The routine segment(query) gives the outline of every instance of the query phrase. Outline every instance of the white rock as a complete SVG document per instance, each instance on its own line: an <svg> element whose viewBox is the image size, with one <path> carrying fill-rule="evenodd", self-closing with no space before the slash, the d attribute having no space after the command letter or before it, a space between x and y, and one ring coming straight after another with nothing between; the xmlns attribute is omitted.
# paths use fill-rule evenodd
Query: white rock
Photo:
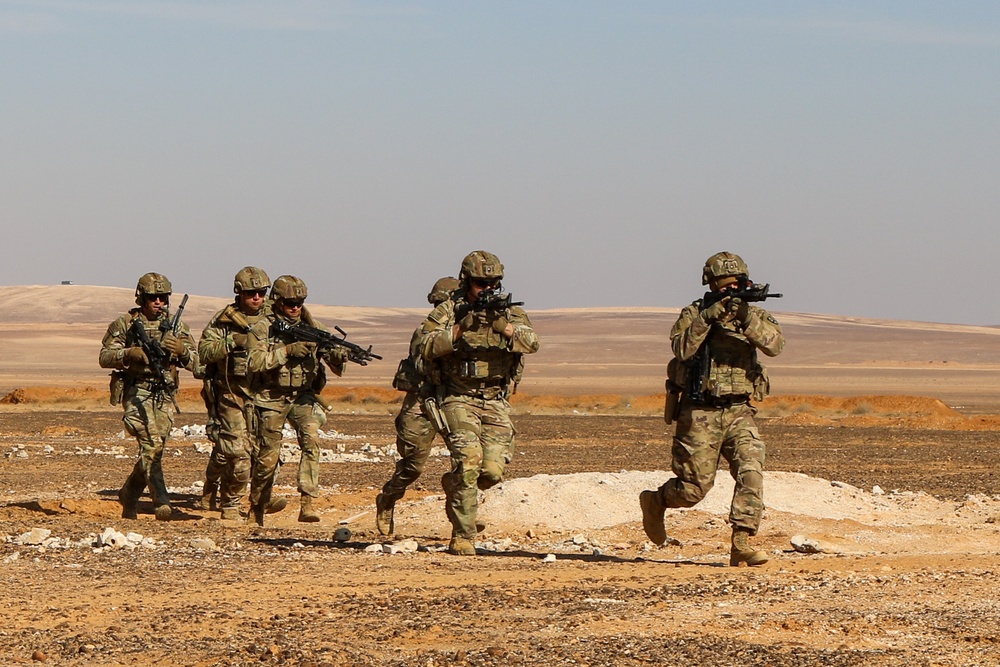
<svg viewBox="0 0 1000 667"><path fill-rule="evenodd" d="M212 539L203 537L197 537L199 538L194 538L188 543L192 548L201 549L207 551L214 551L218 549L218 547Z"/></svg>
<svg viewBox="0 0 1000 667"><path fill-rule="evenodd" d="M23 544L34 545L41 545L51 534L51 529L37 528L38 527L32 529L29 533L24 534L21 541Z"/></svg>
<svg viewBox="0 0 1000 667"><path fill-rule="evenodd" d="M107 547L116 549L124 547L128 542L126 536L118 531L111 527L107 527L98 538L97 543L98 547Z"/></svg>
<svg viewBox="0 0 1000 667"><path fill-rule="evenodd" d="M792 546L797 552L804 553L822 553L823 549L821 543L817 540L808 537L804 535L799 534L793 536L790 540Z"/></svg>
<svg viewBox="0 0 1000 667"><path fill-rule="evenodd" d="M364 550L364 552L369 553L384 553L383 545L379 544L373 544L368 546Z"/></svg>
<svg viewBox="0 0 1000 667"><path fill-rule="evenodd" d="M872 494L877 495L884 495L884 490L878 485L874 485L872 488Z"/></svg>
<svg viewBox="0 0 1000 667"><path fill-rule="evenodd" d="M547 563L555 562L557 559L556 555L552 553L550 553L545 556L542 560L542 562Z"/></svg>

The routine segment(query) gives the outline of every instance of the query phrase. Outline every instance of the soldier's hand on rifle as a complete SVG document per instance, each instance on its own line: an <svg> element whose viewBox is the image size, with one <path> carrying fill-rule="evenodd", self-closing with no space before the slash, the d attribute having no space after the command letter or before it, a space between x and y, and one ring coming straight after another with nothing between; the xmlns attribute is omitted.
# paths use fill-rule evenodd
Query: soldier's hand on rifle
<svg viewBox="0 0 1000 667"><path fill-rule="evenodd" d="M234 344L235 348L243 349L247 349L248 334L236 332L231 335L232 340Z"/></svg>
<svg viewBox="0 0 1000 667"><path fill-rule="evenodd" d="M326 353L325 357L328 363L332 366L343 366L349 359L350 352L348 349L341 347L335 347Z"/></svg>
<svg viewBox="0 0 1000 667"><path fill-rule="evenodd" d="M174 356L180 359L187 355L187 349L183 341L171 332L167 332L161 340L161 345Z"/></svg>
<svg viewBox="0 0 1000 667"><path fill-rule="evenodd" d="M317 348L316 343L298 341L285 346L286 356L294 358L302 358L310 356L314 353Z"/></svg>
<svg viewBox="0 0 1000 667"><path fill-rule="evenodd" d="M126 348L123 358L123 365L127 367L136 364L148 365L149 361L147 356L140 346Z"/></svg>
<svg viewBox="0 0 1000 667"><path fill-rule="evenodd" d="M726 313L730 299L730 297L726 297L717 302L705 309L702 313L702 317L708 322L713 322L722 318Z"/></svg>
<svg viewBox="0 0 1000 667"><path fill-rule="evenodd" d="M511 325L504 312L494 312L492 318L491 325L494 331L502 335L507 335L507 330Z"/></svg>
<svg viewBox="0 0 1000 667"><path fill-rule="evenodd" d="M745 300L735 297L729 300L728 312L734 314L737 320L743 323L746 323L749 316L749 304Z"/></svg>
<svg viewBox="0 0 1000 667"><path fill-rule="evenodd" d="M470 308L466 314L456 323L459 328L464 331L471 329L475 324L477 317L477 313Z"/></svg>

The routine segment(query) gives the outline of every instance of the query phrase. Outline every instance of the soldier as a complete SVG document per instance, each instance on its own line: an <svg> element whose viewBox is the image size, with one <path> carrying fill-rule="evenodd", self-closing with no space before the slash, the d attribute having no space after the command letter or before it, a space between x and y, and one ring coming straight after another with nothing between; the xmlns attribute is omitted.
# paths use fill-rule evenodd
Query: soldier
<svg viewBox="0 0 1000 667"><path fill-rule="evenodd" d="M667 422L676 421L672 450L672 471L676 475L656 490L645 490L639 495L645 533L657 546L665 543L664 509L695 506L713 486L720 456L725 458L736 484L729 519L732 529L730 565L759 565L768 561L766 553L751 548L747 539L757 533L763 509L763 469L766 449L759 434L750 400L762 400L770 390L767 374L757 358L757 350L772 358L781 352L785 342L780 326L767 311L736 297L726 297L704 309L701 299L683 309L669 336L674 357L668 368L668 389L681 395L675 411L668 403ZM710 257L703 268L703 281L714 292L724 293L750 286L747 265L738 255L723 251ZM701 390L693 393L691 383L698 376Z"/></svg>
<svg viewBox="0 0 1000 667"><path fill-rule="evenodd" d="M496 256L484 251L475 251L464 258L459 276L460 287L451 298L435 308L422 325L422 335L418 345L424 361L440 363L444 397L442 410L448 431L446 441L452 457L451 471L442 477L446 498L446 512L453 527L449 550L454 555L476 555L474 541L477 531L478 491L488 489L500 482L511 458L514 429L510 419L508 397L515 390L521 366L521 356L538 351L538 339L524 310L516 305L503 304L500 294L504 268Z"/></svg>
<svg viewBox="0 0 1000 667"><path fill-rule="evenodd" d="M385 484L376 498L376 526L380 535L391 535L394 531L394 504L405 495L408 486L417 480L423 471L430 452L432 442L439 429L435 422L425 414L424 400L436 400L436 387L440 382L439 372L428 372L428 365L420 355L419 343L421 328L414 330L409 349L409 356L401 361L393 381L393 387L405 392L401 408L395 420L397 450L401 458L396 464L394 474ZM459 281L452 277L443 277L436 282L427 297L429 303L435 307L451 297L451 293L459 287Z"/></svg>
<svg viewBox="0 0 1000 667"><path fill-rule="evenodd" d="M234 276L234 301L214 315L203 331L198 346L199 358L205 366L205 380L203 395L209 408L210 422L215 421L215 444L206 473L206 486L202 501L211 493L213 478L218 487L222 520L236 520L241 518L240 504L246 492L256 447L256 429L249 426L254 416L252 398L254 384L252 376L248 371L248 334L253 325L266 318L271 311L266 298L271 283L266 271L247 265ZM280 511L287 503L284 498L273 498L266 508L267 513Z"/></svg>
<svg viewBox="0 0 1000 667"><path fill-rule="evenodd" d="M179 320L172 329L168 311L172 285L166 277L157 273L147 273L139 279L135 292L137 308L133 308L110 324L103 339L99 359L100 367L114 369L112 376L112 404L123 404L123 420L126 431L136 439L139 446L139 457L130 475L118 493L123 519L136 519L138 501L145 488L149 489L156 519L164 521L171 519L172 510L162 471L162 454L173 424L178 368L194 369L198 363L197 353L188 326ZM153 348L163 355L152 361L143 349L142 338L147 338Z"/></svg>
<svg viewBox="0 0 1000 667"><path fill-rule="evenodd" d="M260 434L258 456L253 469L250 495L253 520L263 527L264 514L271 501L274 478L279 462L282 429L286 420L295 428L301 453L298 472L298 488L301 499L298 520L302 522L319 522L320 518L313 506L313 499L319 495L319 455L318 431L327 418L318 398L326 380L323 362L338 376L342 375L348 353L341 348L334 348L320 358L315 343L294 341L273 330L272 323L279 319L293 326L301 322L326 331L325 327L313 320L303 305L308 292L305 283L297 277L284 275L276 279L271 289L273 312L250 328L247 345L250 372L260 374L260 383L253 400L258 415Z"/></svg>

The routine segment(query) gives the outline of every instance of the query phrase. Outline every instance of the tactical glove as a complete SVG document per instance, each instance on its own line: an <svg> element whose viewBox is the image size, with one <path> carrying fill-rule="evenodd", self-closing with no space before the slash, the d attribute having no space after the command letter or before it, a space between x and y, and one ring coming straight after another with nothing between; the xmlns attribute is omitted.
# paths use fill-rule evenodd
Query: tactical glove
<svg viewBox="0 0 1000 667"><path fill-rule="evenodd" d="M316 343L306 342L295 342L285 346L286 357L295 358L302 358L310 356L314 353L317 347Z"/></svg>
<svg viewBox="0 0 1000 667"><path fill-rule="evenodd" d="M745 300L738 298L732 298L729 303L728 309L730 313L735 314L736 318L742 323L746 324L749 316L749 304Z"/></svg>
<svg viewBox="0 0 1000 667"><path fill-rule="evenodd" d="M126 349L123 358L123 366L129 366L137 364L147 365L149 362L147 356L141 347L135 346Z"/></svg>
<svg viewBox="0 0 1000 667"><path fill-rule="evenodd" d="M510 323L506 316L501 313L497 313L496 316L492 319L491 326L495 332L502 334L506 331L507 327Z"/></svg>
<svg viewBox="0 0 1000 667"><path fill-rule="evenodd" d="M183 341L171 332L167 332L160 341L163 348L171 353L175 357L179 358L186 357L187 349Z"/></svg>
<svg viewBox="0 0 1000 667"><path fill-rule="evenodd" d="M335 347L326 354L326 359L331 366L343 366L348 361L349 355L349 350L342 347Z"/></svg>
<svg viewBox="0 0 1000 667"><path fill-rule="evenodd" d="M728 299L722 299L702 311L701 316L708 322L713 322L721 318L725 314L727 309Z"/></svg>

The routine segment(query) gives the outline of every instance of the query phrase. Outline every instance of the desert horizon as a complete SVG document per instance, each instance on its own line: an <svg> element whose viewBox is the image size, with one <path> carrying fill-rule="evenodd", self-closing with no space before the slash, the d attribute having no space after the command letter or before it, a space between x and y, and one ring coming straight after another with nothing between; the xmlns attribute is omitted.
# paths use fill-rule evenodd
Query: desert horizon
<svg viewBox="0 0 1000 667"><path fill-rule="evenodd" d="M974 412L1000 412L1000 327L889 320L791 312L771 311L782 325L789 344L781 356L762 360L770 370L773 396L805 394L840 396L883 394L933 397ZM541 351L529 358L520 392L535 395L617 394L625 397L662 394L666 364L670 357L668 334L680 308L570 308L535 310L527 309L541 340ZM108 324L133 305L133 290L125 288L76 285L0 286L0 396L22 386L103 386L108 373L96 363L100 342ZM344 377L331 381L338 386L389 387L398 360L404 356L411 333L429 311L428 307L384 308L309 304L315 317L326 324L342 326L352 341L372 347L385 358L365 367L350 365ZM196 338L212 315L231 299L191 294L183 316Z"/></svg>

